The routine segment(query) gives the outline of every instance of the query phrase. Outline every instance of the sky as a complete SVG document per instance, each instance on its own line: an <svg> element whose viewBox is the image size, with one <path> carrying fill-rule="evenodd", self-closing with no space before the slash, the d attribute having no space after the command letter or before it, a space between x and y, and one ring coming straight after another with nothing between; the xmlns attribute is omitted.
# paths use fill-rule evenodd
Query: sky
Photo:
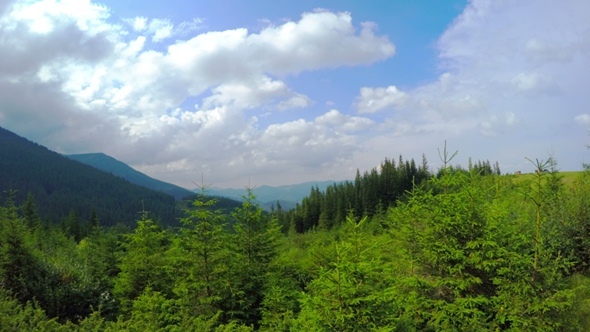
<svg viewBox="0 0 590 332"><path fill-rule="evenodd" d="M590 158L590 57L590 0L497 0L295 1L229 0L207 1L170 0L166 1L0 0L0 126L62 154L104 152L155 178L191 189L202 180L216 187L273 186L314 181L354 179L357 169L363 172L378 166L385 158L422 160L424 154L432 171L442 166L439 152L446 145L450 152L459 151L451 163L466 166L469 159L497 161L503 173L534 171L529 160L554 158L560 171L580 170Z"/></svg>

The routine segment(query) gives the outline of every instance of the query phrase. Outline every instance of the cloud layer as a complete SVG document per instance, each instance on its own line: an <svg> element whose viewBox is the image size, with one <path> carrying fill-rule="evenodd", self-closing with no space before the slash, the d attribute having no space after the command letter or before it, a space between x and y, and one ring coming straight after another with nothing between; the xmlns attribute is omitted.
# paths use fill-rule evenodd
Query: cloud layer
<svg viewBox="0 0 590 332"><path fill-rule="evenodd" d="M437 156L432 147L438 140L438 147L446 139L463 154L463 162L470 156L500 161L505 170L530 169L524 157L546 158L552 153L565 170L579 169L585 153L584 144L589 141L587 130L590 126L590 96L585 91L590 82L590 23L584 14L590 12L590 4L586 1L567 0L557 3L550 1L507 1L473 0L437 41L441 74L430 83L404 90L393 85L386 87L362 87L356 105L360 113L385 112L389 122L398 125L391 130L396 131L406 127L404 137L413 133L421 133L412 142L412 149L430 152L430 156ZM384 152L391 141L380 137L372 141L372 145Z"/></svg>
<svg viewBox="0 0 590 332"><path fill-rule="evenodd" d="M368 66L394 60L395 46L374 22L354 22L352 13L321 10L303 13L299 19L270 24L256 32L242 28L220 31L204 31L199 18L189 22L175 22L159 17L131 17L119 21L112 18L108 7L85 0L0 1L0 125L63 153L103 151L155 177L187 187L203 173L208 181L220 186L243 186L249 177L257 184L284 184L310 180L351 178L356 168L369 169L386 157L404 156L418 158L424 152L433 159L444 140L468 157L498 160L505 171L525 167L524 156L541 157L552 151L566 169L581 164L590 123L589 95L590 59L590 3L583 0L545 1L473 0L437 40L439 68L436 79L415 87L398 87L395 75L384 72L391 80L386 86L356 85L357 96L341 96L349 109L322 108L302 87L296 88L289 82L307 72L333 72L342 67ZM352 76L347 84L355 84Z"/></svg>
<svg viewBox="0 0 590 332"><path fill-rule="evenodd" d="M110 23L108 8L86 1L17 2L7 7L1 19L0 51L3 55L0 71L0 112L3 125L62 152L104 151L160 177L186 185L202 172L218 183L241 181L251 175L277 173L275 167L298 169L303 172L336 162L348 156L355 143L353 133L372 125L372 120L343 115L334 109L312 121L300 120L258 128L256 116L248 115L247 110L263 109L267 112L280 112L308 107L314 102L303 93L293 91L283 79L306 71L368 64L386 59L394 54L395 47L386 37L375 35L373 24L367 23L355 28L350 14L321 11L304 13L299 20L267 27L256 33L243 29L204 32L185 39L177 39L161 50L148 46L170 40L178 27L168 20L141 17L131 18L119 23Z"/></svg>

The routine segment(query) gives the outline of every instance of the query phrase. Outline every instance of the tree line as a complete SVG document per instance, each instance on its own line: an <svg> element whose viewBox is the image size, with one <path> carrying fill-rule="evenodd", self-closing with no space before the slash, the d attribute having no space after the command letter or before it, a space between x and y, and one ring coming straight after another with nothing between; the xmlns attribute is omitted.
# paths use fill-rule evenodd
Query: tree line
<svg viewBox="0 0 590 332"><path fill-rule="evenodd" d="M290 230L301 233L317 227L329 229L344 222L349 211L353 211L354 217L359 218L366 216L371 217L375 215L384 213L388 208L392 207L416 186L424 186L433 175L430 171L426 157L423 156L419 167L413 159L405 160L400 155L398 161L386 158L380 165L362 174L357 170L354 181L345 181L328 186L324 192L320 191L317 186L311 188L310 194L306 197L291 210L284 211L278 201L273 212L284 232ZM489 160L473 162L469 159L468 169L464 170L460 165L448 167L446 170L468 172L483 175L502 174L497 161L492 167Z"/></svg>

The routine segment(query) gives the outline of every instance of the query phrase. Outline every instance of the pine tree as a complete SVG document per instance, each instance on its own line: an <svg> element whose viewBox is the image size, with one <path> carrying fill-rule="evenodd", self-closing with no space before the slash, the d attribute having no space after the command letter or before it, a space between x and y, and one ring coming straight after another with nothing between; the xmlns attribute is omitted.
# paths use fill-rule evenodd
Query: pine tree
<svg viewBox="0 0 590 332"><path fill-rule="evenodd" d="M182 227L179 239L172 249L170 254L174 260L175 269L181 273L176 279L174 291L191 314L202 315L211 317L221 309L222 292L227 282L225 278L228 267L228 236L224 229L225 225L225 215L219 210L213 210L217 200L207 198L206 193L206 187L202 186L201 192L193 202L193 208L186 211L186 217L181 219Z"/></svg>
<svg viewBox="0 0 590 332"><path fill-rule="evenodd" d="M148 213L143 211L135 229L132 234L127 235L126 239L122 245L125 251L125 255L121 259L119 266L121 271L115 280L114 293L121 303L123 311L127 313L131 310L132 305L132 301L142 294L147 287L168 296L172 294L173 281L166 254L170 241L166 233L159 228L152 220L148 218Z"/></svg>
<svg viewBox="0 0 590 332"><path fill-rule="evenodd" d="M82 228L79 215L77 211L73 209L71 209L68 215L62 222L62 228L65 234L73 238L78 243L82 238Z"/></svg>
<svg viewBox="0 0 590 332"><path fill-rule="evenodd" d="M317 276L307 287L307 292L303 295L301 312L295 324L295 330L324 331L358 331L375 330L392 331L396 329L396 313L397 309L391 295L387 290L391 286L388 274L383 271L386 265L381 261L381 257L377 249L381 247L380 242L373 242L365 230L368 220L366 216L357 222L353 214L349 213L339 235L342 240L333 242L330 254L335 257L328 264L321 266Z"/></svg>
<svg viewBox="0 0 590 332"><path fill-rule="evenodd" d="M33 254L28 240L30 233L25 224L25 220L19 216L15 202L15 191L9 189L5 203L5 207L0 208L0 284L1 288L11 291L14 296L23 304L34 299L36 295L40 294L41 288L41 276L44 272L35 256Z"/></svg>
<svg viewBox="0 0 590 332"><path fill-rule="evenodd" d="M23 216L25 220L28 227L33 228L39 227L41 222L33 196L31 193L28 193L27 198L21 208Z"/></svg>
<svg viewBox="0 0 590 332"><path fill-rule="evenodd" d="M251 188L247 188L242 205L233 212L232 216L235 221L230 271L230 282L227 288L228 292L223 302L225 315L230 319L236 319L247 325L259 326L262 316L260 311L266 275L269 271L271 261L276 257L278 241L281 234L276 220L267 218L259 205L255 201L255 197Z"/></svg>

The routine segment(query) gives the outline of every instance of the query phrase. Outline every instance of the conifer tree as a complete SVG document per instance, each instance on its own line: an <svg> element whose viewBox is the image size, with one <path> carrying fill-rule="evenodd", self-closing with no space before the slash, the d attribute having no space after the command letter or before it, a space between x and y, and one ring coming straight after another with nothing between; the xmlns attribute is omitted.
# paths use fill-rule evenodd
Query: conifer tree
<svg viewBox="0 0 590 332"><path fill-rule="evenodd" d="M368 238L365 228L368 221L366 216L357 222L351 211L347 217L339 236L341 240L333 242L330 254L335 258L326 265L321 266L317 277L307 287L307 292L303 295L301 312L294 326L297 331L337 331L396 330L396 307L393 298L387 290L391 286L390 281L383 269L387 266L382 263L380 255L377 249L381 247L380 243Z"/></svg>
<svg viewBox="0 0 590 332"><path fill-rule="evenodd" d="M121 271L115 280L114 293L121 303L123 312L128 313L132 307L132 301L142 294L147 287L166 296L171 295L173 282L166 254L170 241L165 231L162 231L148 216L147 211L142 211L140 220L137 223L136 229L130 234L126 238L122 245L125 251L125 253L121 259L119 265Z"/></svg>
<svg viewBox="0 0 590 332"><path fill-rule="evenodd" d="M279 226L275 219L269 219L263 212L261 208L255 201L255 197L251 188L246 188L246 193L241 207L235 209L232 214L235 224L232 245L231 265L229 269L230 281L227 288L228 292L223 302L225 315L230 319L236 319L247 325L253 325L258 326L262 317L260 309L263 297L263 292L266 276L269 271L271 261L275 258L280 233Z"/></svg>
<svg viewBox="0 0 590 332"><path fill-rule="evenodd" d="M35 228L39 226L41 222L33 196L31 193L27 193L27 198L21 208L23 216L25 220L27 225L31 228Z"/></svg>
<svg viewBox="0 0 590 332"><path fill-rule="evenodd" d="M225 216L220 210L213 210L217 200L207 198L206 193L206 187L201 185L201 192L193 202L193 208L186 211L186 217L181 219L182 228L177 243L172 249L170 254L174 261L175 270L181 272L176 278L174 290L189 313L211 317L221 309L222 292L226 284L225 277L228 271L228 235L224 229L225 225Z"/></svg>
<svg viewBox="0 0 590 332"><path fill-rule="evenodd" d="M42 284L40 281L44 272L38 260L33 254L29 241L30 233L25 224L25 220L18 215L18 210L15 204L15 191L8 189L4 208L0 206L0 288L10 291L19 302L23 304L34 299L42 293Z"/></svg>

